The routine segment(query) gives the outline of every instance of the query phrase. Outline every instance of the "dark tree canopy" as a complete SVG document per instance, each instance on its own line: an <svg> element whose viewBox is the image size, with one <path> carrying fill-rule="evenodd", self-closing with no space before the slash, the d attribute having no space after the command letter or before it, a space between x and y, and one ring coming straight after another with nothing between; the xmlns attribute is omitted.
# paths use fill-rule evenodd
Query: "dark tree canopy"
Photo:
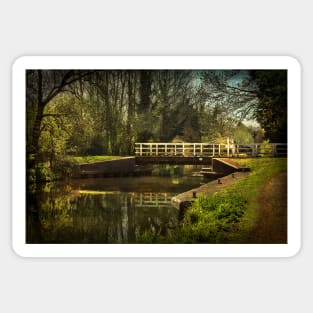
<svg viewBox="0 0 313 313"><path fill-rule="evenodd" d="M263 71L252 71L251 75L258 88L257 95L259 102L255 110L254 115L264 130L267 138L269 138L271 142L280 142L284 143L287 142L287 105L288 101L287 96L287 70L265 70Z"/></svg>
<svg viewBox="0 0 313 313"><path fill-rule="evenodd" d="M206 71L202 73L203 88L205 97L210 103L223 109L229 115L235 116L241 121L247 118L255 118L264 130L266 138L273 142L287 142L287 70L248 70L244 71L234 70L227 71Z"/></svg>

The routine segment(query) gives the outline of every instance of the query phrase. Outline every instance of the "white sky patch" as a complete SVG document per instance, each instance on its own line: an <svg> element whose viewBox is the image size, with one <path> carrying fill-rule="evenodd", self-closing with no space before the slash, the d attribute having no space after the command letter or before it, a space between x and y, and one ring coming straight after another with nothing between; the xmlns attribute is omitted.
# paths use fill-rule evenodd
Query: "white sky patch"
<svg viewBox="0 0 313 313"><path fill-rule="evenodd" d="M229 79L228 79L227 83L231 86L236 86L240 85L243 81L249 78L249 74L248 71L244 70L242 70L237 74Z"/></svg>
<svg viewBox="0 0 313 313"><path fill-rule="evenodd" d="M251 120L243 120L243 122L242 122L245 126L250 127L261 128L260 124L254 119L249 119Z"/></svg>

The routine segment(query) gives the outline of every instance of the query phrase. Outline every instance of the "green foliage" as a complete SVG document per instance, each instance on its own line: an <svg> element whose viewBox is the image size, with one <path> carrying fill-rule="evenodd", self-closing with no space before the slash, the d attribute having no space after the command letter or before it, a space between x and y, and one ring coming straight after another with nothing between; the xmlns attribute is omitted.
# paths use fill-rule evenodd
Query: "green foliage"
<svg viewBox="0 0 313 313"><path fill-rule="evenodd" d="M234 131L234 141L239 144L250 144L254 142L253 136L252 135L248 127L241 123Z"/></svg>
<svg viewBox="0 0 313 313"><path fill-rule="evenodd" d="M252 76L258 88L258 92L257 93L259 101L255 111L254 110L254 115L265 131L265 136L272 142L279 142L283 143L287 142L287 70L259 70L257 71L252 71Z"/></svg>
<svg viewBox="0 0 313 313"><path fill-rule="evenodd" d="M28 183L43 182L55 181L61 178L61 173L52 169L49 163L50 162L41 162L35 167L37 168L28 168L27 171L27 175Z"/></svg>
<svg viewBox="0 0 313 313"><path fill-rule="evenodd" d="M84 154L89 149L94 135L94 131L92 127L93 123L93 119L84 100L80 100L73 96L68 94L62 93L51 101L45 108L41 128L41 132L39 140L39 152L46 160L48 159L52 161L53 158L59 158L65 155L74 154Z"/></svg>
<svg viewBox="0 0 313 313"><path fill-rule="evenodd" d="M201 138L203 142L217 142L221 143L224 138L229 137L233 137L233 133L236 127L237 121L236 119L232 117L227 108L222 106L223 105L215 104L212 106L203 106L201 112L199 125L200 125Z"/></svg>
<svg viewBox="0 0 313 313"><path fill-rule="evenodd" d="M269 155L273 154L272 153L272 147L269 142L269 140L264 140L262 144L259 149L257 156L262 157Z"/></svg>
<svg viewBox="0 0 313 313"><path fill-rule="evenodd" d="M229 232L233 232L238 229L238 225L246 209L247 200L239 195L219 193L212 196L202 196L195 201L189 210L187 210L184 222L179 233L180 240L190 242L204 242L217 243L222 240L224 242L228 240L227 236Z"/></svg>
<svg viewBox="0 0 313 313"><path fill-rule="evenodd" d="M143 233L138 236L138 242L144 244L156 243L160 243L161 237L158 236L157 237L155 233L150 230L145 230Z"/></svg>

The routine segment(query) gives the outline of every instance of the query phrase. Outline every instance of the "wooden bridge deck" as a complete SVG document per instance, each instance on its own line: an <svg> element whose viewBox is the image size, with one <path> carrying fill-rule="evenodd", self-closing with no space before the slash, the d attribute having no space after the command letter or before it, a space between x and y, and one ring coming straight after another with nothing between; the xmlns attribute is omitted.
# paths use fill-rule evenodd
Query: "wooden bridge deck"
<svg viewBox="0 0 313 313"><path fill-rule="evenodd" d="M136 164L140 165L153 164L163 164L184 165L206 165L211 164L212 158L212 157L187 156L155 155L154 156L144 155L145 156L136 155L135 160Z"/></svg>

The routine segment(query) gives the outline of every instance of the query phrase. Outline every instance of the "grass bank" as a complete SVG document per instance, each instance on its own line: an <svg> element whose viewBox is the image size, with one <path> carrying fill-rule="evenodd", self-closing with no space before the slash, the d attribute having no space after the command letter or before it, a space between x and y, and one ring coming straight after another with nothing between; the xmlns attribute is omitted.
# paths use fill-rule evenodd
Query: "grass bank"
<svg viewBox="0 0 313 313"><path fill-rule="evenodd" d="M67 157L66 160L77 164L93 163L98 162L99 162L114 160L123 158L120 156L113 156L101 155L98 155L94 156L79 156Z"/></svg>
<svg viewBox="0 0 313 313"><path fill-rule="evenodd" d="M267 181L279 173L287 172L287 159L283 158L256 158L252 159L240 159L235 161L242 165L251 168L251 173L246 177L227 187L221 191L211 195L203 196L199 197L187 211L183 221L180 226L173 230L165 237L160 237L155 234L145 233L142 238L142 242L187 243L246 243L251 233L253 233L257 224L259 217L259 197Z"/></svg>

